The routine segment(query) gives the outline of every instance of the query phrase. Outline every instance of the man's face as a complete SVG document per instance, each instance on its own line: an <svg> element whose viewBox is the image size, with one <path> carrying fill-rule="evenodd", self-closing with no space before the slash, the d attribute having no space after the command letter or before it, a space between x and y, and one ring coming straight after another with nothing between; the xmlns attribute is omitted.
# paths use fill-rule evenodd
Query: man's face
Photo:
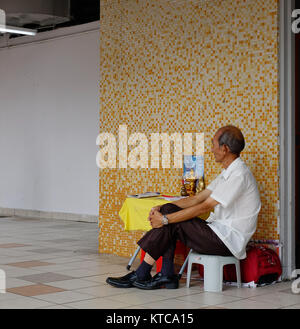
<svg viewBox="0 0 300 329"><path fill-rule="evenodd" d="M226 154L226 150L224 146L219 146L219 144L218 140L221 134L221 131L218 131L215 135L213 139L212 140L212 146L211 150L214 155L216 163L217 162L222 162Z"/></svg>

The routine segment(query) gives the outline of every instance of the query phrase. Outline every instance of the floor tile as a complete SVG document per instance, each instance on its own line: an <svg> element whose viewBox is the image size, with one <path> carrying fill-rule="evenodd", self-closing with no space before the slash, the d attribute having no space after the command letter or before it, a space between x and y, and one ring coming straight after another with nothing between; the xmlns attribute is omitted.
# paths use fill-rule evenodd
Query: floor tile
<svg viewBox="0 0 300 329"><path fill-rule="evenodd" d="M244 288L230 287L225 287L225 289L223 289L222 294L225 295L243 298L255 297L256 296L266 294L269 292L265 290L263 290L259 287L254 288L242 287Z"/></svg>
<svg viewBox="0 0 300 329"><path fill-rule="evenodd" d="M0 302L3 301L7 301L13 299L15 299L21 296L8 292L6 289L6 293L0 293Z"/></svg>
<svg viewBox="0 0 300 329"><path fill-rule="evenodd" d="M233 302L222 304L217 305L217 306L226 308L231 309L275 309L279 308L278 305L276 305L269 303L248 299L240 299L240 300Z"/></svg>
<svg viewBox="0 0 300 329"><path fill-rule="evenodd" d="M5 264L1 264L0 266L1 270L6 272L10 270L15 270L16 268L12 266Z"/></svg>
<svg viewBox="0 0 300 329"><path fill-rule="evenodd" d="M69 229L73 226L74 226L73 222L71 222L67 224L58 224L49 226L49 229Z"/></svg>
<svg viewBox="0 0 300 329"><path fill-rule="evenodd" d="M70 264L70 263L82 261L82 258L76 257L68 257L56 256L55 260L55 264L64 264L62 265ZM50 261L50 262L52 261L48 259L49 255L43 255L43 259L46 261ZM50 259L52 259L51 257Z"/></svg>
<svg viewBox="0 0 300 329"><path fill-rule="evenodd" d="M34 222L40 222L41 220L40 218L24 217L16 217L9 219L12 221L22 222L22 221L27 223Z"/></svg>
<svg viewBox="0 0 300 329"><path fill-rule="evenodd" d="M43 309L73 309L72 307L61 304L62 305L55 305L54 303L54 305L46 307L43 307Z"/></svg>
<svg viewBox="0 0 300 329"><path fill-rule="evenodd" d="M199 301L200 302L193 302L176 299L165 299L167 300L157 301L155 302L142 304L142 306L145 306L146 308L157 309L196 309L207 306L209 305L204 304Z"/></svg>
<svg viewBox="0 0 300 329"><path fill-rule="evenodd" d="M73 251L77 254L97 254L99 253L97 249L96 250L94 249L77 249Z"/></svg>
<svg viewBox="0 0 300 329"><path fill-rule="evenodd" d="M30 283L27 281L14 278L7 278L6 281L6 289L15 287L19 287L28 285Z"/></svg>
<svg viewBox="0 0 300 329"><path fill-rule="evenodd" d="M79 241L78 239L62 238L59 239L47 240L47 242L54 243L54 244L57 243L63 243L74 242Z"/></svg>
<svg viewBox="0 0 300 329"><path fill-rule="evenodd" d="M19 295L30 297L44 294L48 294L52 293L61 292L65 290L63 289L47 285L44 285L38 284L36 285L31 285L20 287L11 288L7 289L7 293L8 292Z"/></svg>
<svg viewBox="0 0 300 329"><path fill-rule="evenodd" d="M68 264L55 264L51 265L47 265L47 267L41 268L39 268L40 272L43 268L43 272L47 271L48 272L52 272L62 274L61 272L66 271L70 269L70 265L69 267Z"/></svg>
<svg viewBox="0 0 300 329"><path fill-rule="evenodd" d="M131 291L133 292L124 293L120 295L110 296L109 299L116 301L127 303L131 305L140 305L153 302L157 302L157 306L161 304L159 303L169 297L165 295L166 296L158 295L155 290L150 292L140 291Z"/></svg>
<svg viewBox="0 0 300 329"><path fill-rule="evenodd" d="M263 291L267 292L268 293L274 292L282 290L289 288L291 288L291 281L283 281L281 282L280 282L273 284L257 287L258 288Z"/></svg>
<svg viewBox="0 0 300 329"><path fill-rule="evenodd" d="M18 278L22 276L26 276L35 275L39 274L43 272L40 267L32 268L22 268L12 267L12 269L4 271L6 272L6 278Z"/></svg>
<svg viewBox="0 0 300 329"><path fill-rule="evenodd" d="M52 265L53 263L44 262L36 260L31 260L33 261L25 261L21 262L11 263L6 264L6 265L18 267L25 268L37 267L42 266Z"/></svg>
<svg viewBox="0 0 300 329"><path fill-rule="evenodd" d="M290 286L288 289L278 290L278 292L289 294L293 293L292 292L292 288Z"/></svg>
<svg viewBox="0 0 300 329"><path fill-rule="evenodd" d="M210 305L210 306L201 307L201 308L206 309L226 309L226 307L222 307L214 305Z"/></svg>
<svg viewBox="0 0 300 329"><path fill-rule="evenodd" d="M86 277L85 280L86 280L99 283L106 283L106 280L108 276L109 275L106 274L102 275L98 275ZM120 276L125 274L122 272L120 273L116 273L113 275Z"/></svg>
<svg viewBox="0 0 300 329"><path fill-rule="evenodd" d="M56 273L48 272L45 273L37 274L19 277L18 278L18 279L27 281L31 282L42 283L46 283L50 282L66 280L70 279L74 279L74 277L69 276Z"/></svg>
<svg viewBox="0 0 300 329"><path fill-rule="evenodd" d="M70 306L77 309L118 309L125 308L131 306L133 306L123 302L118 301L114 301L107 298L93 298L95 299L91 299L83 301L71 303L70 303L65 306Z"/></svg>
<svg viewBox="0 0 300 329"><path fill-rule="evenodd" d="M84 260L80 259L82 260L72 262L67 264L64 264L70 269L87 269L94 268L92 269L98 268L99 270L103 267L105 267L105 265L104 265L98 261L94 261Z"/></svg>
<svg viewBox="0 0 300 329"><path fill-rule="evenodd" d="M281 307L284 309L300 309L300 304L295 304L297 305L291 305L287 307Z"/></svg>
<svg viewBox="0 0 300 329"><path fill-rule="evenodd" d="M81 293L84 293L92 295L94 297L107 297L116 295L120 295L125 294L129 292L129 290L134 291L138 291L138 289L134 288L124 288L126 289L112 287L112 286L106 284L104 285L91 287L87 288L80 289L76 290Z"/></svg>
<svg viewBox="0 0 300 329"><path fill-rule="evenodd" d="M58 253L65 252L67 251L65 249L49 248L43 248L39 249L35 249L27 250L34 253L49 254L54 253L52 254L56 253L54 254Z"/></svg>
<svg viewBox="0 0 300 329"><path fill-rule="evenodd" d="M121 308L123 309L147 309L146 305L133 305L135 306L123 307Z"/></svg>
<svg viewBox="0 0 300 329"><path fill-rule="evenodd" d="M278 306L279 307L285 307L297 304L300 304L300 294L293 294L292 292L289 294L280 292L276 292L274 293L266 294L250 298L249 300L257 301L266 303L266 304L270 303Z"/></svg>
<svg viewBox="0 0 300 329"><path fill-rule="evenodd" d="M29 245L14 243L6 243L4 244L0 244L0 248L16 248L28 246Z"/></svg>
<svg viewBox="0 0 300 329"><path fill-rule="evenodd" d="M223 304L229 302L237 301L241 299L240 298L229 296L223 295L219 293L207 292L201 292L203 293L189 295L182 297L178 297L179 300L187 301L192 303L194 302L203 304L208 305L212 305Z"/></svg>
<svg viewBox="0 0 300 329"><path fill-rule="evenodd" d="M69 280L57 281L48 283L49 285L57 287L68 290L75 290L85 288L98 286L103 285L96 282L94 282L82 279L71 279Z"/></svg>
<svg viewBox="0 0 300 329"><path fill-rule="evenodd" d="M99 275L95 275L86 277L85 280L101 283L102 283L106 284L106 280L108 276L117 277L123 276L127 273L123 270L120 272L108 273Z"/></svg>
<svg viewBox="0 0 300 329"><path fill-rule="evenodd" d="M77 301L82 301L86 299L89 299L94 298L90 295L84 294L72 291L62 291L64 292L59 292L50 294L40 295L35 297L35 298L40 299L46 301L50 303L60 304L64 304Z"/></svg>
<svg viewBox="0 0 300 329"><path fill-rule="evenodd" d="M189 295L198 294L201 292L203 292L203 285L200 289L200 287L192 287L188 288L184 285L181 285L181 283L178 289L169 289L166 293L166 289L160 289L156 290L157 294L164 296L166 296L167 293L168 298L176 298L183 297Z"/></svg>
<svg viewBox="0 0 300 329"><path fill-rule="evenodd" d="M35 298L19 296L18 298L12 299L5 301L0 301L0 309L33 309L45 307L53 305L51 303L44 301L35 299Z"/></svg>
<svg viewBox="0 0 300 329"><path fill-rule="evenodd" d="M86 279L91 276L95 276L99 271L100 270L92 269L66 269L68 270L59 271L55 271L58 273L62 275L71 276L74 278L82 278Z"/></svg>
<svg viewBox="0 0 300 329"><path fill-rule="evenodd" d="M129 273L125 268L125 267L120 265L116 265L106 264L108 265L104 265L98 268L97 274L100 275L105 274L108 278L108 276L112 276L113 277L118 276L118 273L122 273L121 276L123 276ZM117 272L117 276L116 274Z"/></svg>

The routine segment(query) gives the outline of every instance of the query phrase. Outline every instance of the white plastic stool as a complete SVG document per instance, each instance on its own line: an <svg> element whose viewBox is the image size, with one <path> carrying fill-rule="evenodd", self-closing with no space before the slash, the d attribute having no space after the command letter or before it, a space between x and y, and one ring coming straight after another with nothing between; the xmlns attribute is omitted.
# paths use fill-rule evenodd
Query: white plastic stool
<svg viewBox="0 0 300 329"><path fill-rule="evenodd" d="M229 264L235 264L236 270L237 279L237 283L239 288L241 287L241 283L240 264L238 259L232 256L223 256L209 255L199 254L192 251L189 255L188 262L188 266L186 286L189 287L190 285L191 271L193 263L202 264L204 267L204 291L217 292L222 291L223 279L223 266Z"/></svg>

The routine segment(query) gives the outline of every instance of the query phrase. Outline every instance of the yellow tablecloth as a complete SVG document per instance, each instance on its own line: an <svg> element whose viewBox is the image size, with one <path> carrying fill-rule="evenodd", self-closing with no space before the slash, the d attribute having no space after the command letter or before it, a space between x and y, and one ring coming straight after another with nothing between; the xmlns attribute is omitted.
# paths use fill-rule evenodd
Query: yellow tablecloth
<svg viewBox="0 0 300 329"><path fill-rule="evenodd" d="M151 197L149 198L140 198L142 199L134 198L126 198L119 212L119 216L124 223L124 228L126 231L135 230L149 231L151 228L150 222L148 220L149 213L152 207L172 202L164 199L160 199L159 197ZM202 219L206 219L209 217L209 213L201 216Z"/></svg>
<svg viewBox="0 0 300 329"><path fill-rule="evenodd" d="M171 202L163 199L159 199L158 197L150 197L148 198L140 198L142 199L134 198L126 198L119 212L120 217L124 223L124 229L128 231L131 230L136 230L149 231L151 228L150 222L148 220L149 213L152 207L163 204Z"/></svg>

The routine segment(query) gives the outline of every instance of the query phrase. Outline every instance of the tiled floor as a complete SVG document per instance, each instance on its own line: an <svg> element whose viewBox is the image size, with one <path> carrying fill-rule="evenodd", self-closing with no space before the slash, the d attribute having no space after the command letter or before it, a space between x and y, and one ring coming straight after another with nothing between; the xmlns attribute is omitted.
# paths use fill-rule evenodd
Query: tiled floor
<svg viewBox="0 0 300 329"><path fill-rule="evenodd" d="M186 288L184 278L178 290L169 290L163 289L147 292L135 288L125 289L117 289L106 284L105 280L107 276L119 276L127 273L126 266L129 259L110 255L98 254L98 229L96 224L56 220L52 220L11 217L12 218L0 218L0 268L6 272L6 294L0 293L0 309L7 308L42 308L49 309L94 308L165 309L226 308L230 309L241 308L300 308L300 294L291 294L291 282L283 282L269 286L254 288L238 288L230 286L224 286L222 293L211 293L203 291L203 282L198 279L195 272L190 288ZM133 268L138 265L137 259Z"/></svg>

